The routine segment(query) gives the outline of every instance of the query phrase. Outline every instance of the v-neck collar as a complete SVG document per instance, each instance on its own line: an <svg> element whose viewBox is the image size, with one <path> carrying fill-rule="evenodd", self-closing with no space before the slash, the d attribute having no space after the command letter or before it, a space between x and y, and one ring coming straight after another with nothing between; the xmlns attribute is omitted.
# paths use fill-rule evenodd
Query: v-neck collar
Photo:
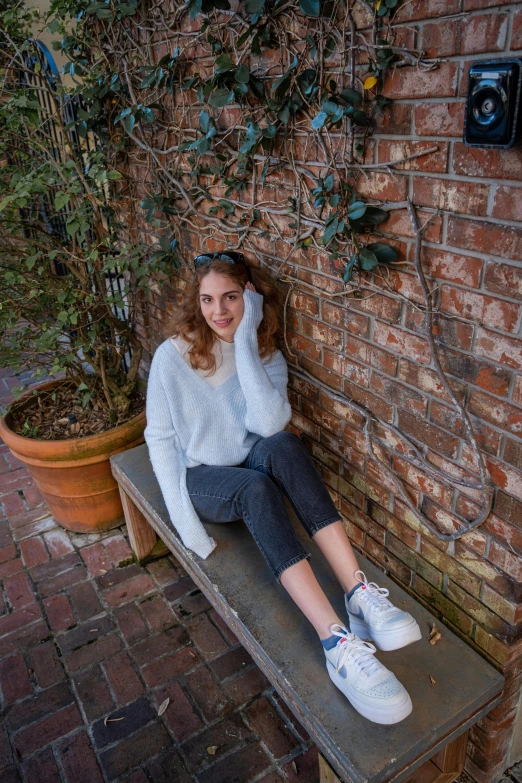
<svg viewBox="0 0 522 783"><path fill-rule="evenodd" d="M188 378L192 379L195 383L200 385L201 389L205 391L209 397L215 396L221 393L227 395L235 391L239 381L237 371L224 382L216 387L213 387L197 374L193 368L188 364L169 338L164 343L169 354L175 357L175 361L182 367Z"/></svg>

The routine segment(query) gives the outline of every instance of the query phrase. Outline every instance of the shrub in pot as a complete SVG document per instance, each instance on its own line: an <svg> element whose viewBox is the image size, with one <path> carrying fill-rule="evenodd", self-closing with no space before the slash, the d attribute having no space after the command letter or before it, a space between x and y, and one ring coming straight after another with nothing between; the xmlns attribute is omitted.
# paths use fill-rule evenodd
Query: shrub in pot
<svg viewBox="0 0 522 783"><path fill-rule="evenodd" d="M22 5L13 5L0 12L0 367L10 367L16 373L29 368L36 379L49 375L59 379L25 392L0 420L0 436L30 471L56 519L67 528L78 530L107 529L122 516L121 503L108 461L110 455L142 442L145 422L144 397L138 376L143 347L135 327L140 290L147 286L151 275L161 278L176 261L174 243L164 238L158 247L133 243L116 218L117 201L127 196L124 181L116 168L119 140L110 136L103 118L107 110L97 90L77 89L67 92L46 62L46 49L30 38L35 16Z"/></svg>

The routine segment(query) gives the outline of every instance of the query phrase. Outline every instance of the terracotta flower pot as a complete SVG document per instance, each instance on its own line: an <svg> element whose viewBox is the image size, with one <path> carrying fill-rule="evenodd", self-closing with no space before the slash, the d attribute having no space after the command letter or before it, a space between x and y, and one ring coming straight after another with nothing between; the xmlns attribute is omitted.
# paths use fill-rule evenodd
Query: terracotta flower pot
<svg viewBox="0 0 522 783"><path fill-rule="evenodd" d="M67 529L82 532L97 532L107 530L116 525L124 516L117 484L112 475L109 460L110 456L143 443L146 420L144 411L127 422L110 430L95 435L67 440L38 440L17 435L10 429L11 415L0 419L0 436L17 458L25 464L55 519ZM34 388L43 391L51 389L59 385L61 381L51 381ZM32 398L34 389L20 398Z"/></svg>

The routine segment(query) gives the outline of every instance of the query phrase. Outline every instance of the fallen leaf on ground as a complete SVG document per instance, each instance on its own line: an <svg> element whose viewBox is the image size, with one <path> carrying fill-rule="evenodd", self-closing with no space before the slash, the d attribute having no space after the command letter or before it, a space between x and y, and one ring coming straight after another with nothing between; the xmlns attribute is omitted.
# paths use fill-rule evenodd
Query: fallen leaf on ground
<svg viewBox="0 0 522 783"><path fill-rule="evenodd" d="M296 775L297 775L297 767L295 761L292 761L291 764L293 770Z"/></svg>
<svg viewBox="0 0 522 783"><path fill-rule="evenodd" d="M433 677L432 675L429 675L430 679L432 685L437 684L437 682Z"/></svg>
<svg viewBox="0 0 522 783"><path fill-rule="evenodd" d="M433 624L430 632L429 639L430 644L434 645L435 644L441 639L441 635L437 628L435 624Z"/></svg>
<svg viewBox="0 0 522 783"><path fill-rule="evenodd" d="M107 717L104 720L104 725L106 726L108 722L116 722L124 720L124 717L115 718L111 718Z"/></svg>
<svg viewBox="0 0 522 783"><path fill-rule="evenodd" d="M219 747L218 745L215 745L207 747L207 753L210 755L215 755Z"/></svg>
<svg viewBox="0 0 522 783"><path fill-rule="evenodd" d="M170 699L168 696L167 699L164 700L160 706L158 710L158 716L159 716L163 715L169 705Z"/></svg>
<svg viewBox="0 0 522 783"><path fill-rule="evenodd" d="M97 632L100 630L97 628L92 628L94 629L90 629L91 634L93 632Z"/></svg>

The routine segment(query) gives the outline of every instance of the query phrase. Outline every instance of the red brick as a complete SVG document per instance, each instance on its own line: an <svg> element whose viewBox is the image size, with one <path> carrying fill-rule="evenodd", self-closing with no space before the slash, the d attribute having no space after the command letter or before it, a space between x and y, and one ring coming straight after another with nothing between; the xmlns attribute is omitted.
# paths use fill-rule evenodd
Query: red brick
<svg viewBox="0 0 522 783"><path fill-rule="evenodd" d="M0 661L0 686L3 697L3 704L4 708L11 704L32 694L33 690L23 655L20 653L17 654Z"/></svg>
<svg viewBox="0 0 522 783"><path fill-rule="evenodd" d="M479 216L485 216L487 211L489 187L484 184L473 182L473 183L422 177L415 177L413 181L414 185L413 200L415 204L444 210L464 213Z"/></svg>
<svg viewBox="0 0 522 783"><path fill-rule="evenodd" d="M41 506L44 502L43 496L38 489L34 486L29 486L24 488L23 492L26 502L30 509L32 509Z"/></svg>
<svg viewBox="0 0 522 783"><path fill-rule="evenodd" d="M441 19L434 22L425 24L422 29L422 48L428 58L432 58L445 57L459 54L460 50L461 26L461 19Z"/></svg>
<svg viewBox="0 0 522 783"><path fill-rule="evenodd" d="M171 560L164 557L147 565L147 569L157 584L161 587L163 587L179 579L179 576Z"/></svg>
<svg viewBox="0 0 522 783"><path fill-rule="evenodd" d="M13 559L16 557L16 548L12 545L8 546L0 549L0 564Z"/></svg>
<svg viewBox="0 0 522 783"><path fill-rule="evenodd" d="M317 297L311 296L302 292L300 292L293 290L289 301L290 307L291 307L302 313L305 313L311 316L318 315L319 309L318 305L319 301Z"/></svg>
<svg viewBox="0 0 522 783"><path fill-rule="evenodd" d="M146 764L149 759L155 756L170 746L172 742L164 726L159 723L154 723L142 729L131 737L124 740L101 754L101 764L108 780L113 780L132 768Z"/></svg>
<svg viewBox="0 0 522 783"><path fill-rule="evenodd" d="M400 302L395 298L377 293L372 290L372 295L358 299L349 299L346 306L350 309L360 310L368 313L390 323L396 323L400 320L402 307Z"/></svg>
<svg viewBox="0 0 522 783"><path fill-rule="evenodd" d="M11 632L25 627L37 620L41 618L41 612L39 607L36 603L25 607L27 608L20 609L0 618L0 637Z"/></svg>
<svg viewBox="0 0 522 783"><path fill-rule="evenodd" d="M462 109L463 104L456 102L450 102L446 103L423 103L414 107L414 118L417 135L453 137L462 137L463 131L463 123L464 113ZM479 184L475 185L480 188Z"/></svg>
<svg viewBox="0 0 522 783"><path fill-rule="evenodd" d="M121 535L118 535L105 539L103 543L105 548L113 562L115 566L119 566L122 562L132 558L132 552L125 538Z"/></svg>
<svg viewBox="0 0 522 783"><path fill-rule="evenodd" d="M145 599L141 604L142 611L147 621L154 632L161 632L178 623L178 619L175 615L170 607L165 602L161 596L153 596L152 599Z"/></svg>
<svg viewBox="0 0 522 783"><path fill-rule="evenodd" d="M522 369L522 343L520 340L495 333L479 327L477 331L476 352L480 355L498 362L513 369Z"/></svg>
<svg viewBox="0 0 522 783"><path fill-rule="evenodd" d="M251 777L257 776L265 769L271 765L271 762L259 744L250 744L214 764L208 769L198 775L198 779L200 783L228 783L232 780L246 780Z"/></svg>
<svg viewBox="0 0 522 783"><path fill-rule="evenodd" d="M186 645L189 640L185 631L182 627L178 626L169 629L158 635L154 636L148 635L148 638L133 647L131 651L133 658L139 665L143 665L156 659L169 652L175 651ZM199 656L194 655L195 659Z"/></svg>
<svg viewBox="0 0 522 783"><path fill-rule="evenodd" d="M47 516L48 511L43 517L40 508L18 515L17 519L24 519L31 517L38 517L26 524L20 525L15 528L13 524L13 518L9 520L10 524L13 529L13 539L16 541L21 541L56 527L56 523L53 517Z"/></svg>
<svg viewBox="0 0 522 783"><path fill-rule="evenodd" d="M378 112L375 118L375 125L377 132L389 134L409 134L411 130L411 123L412 107L404 104L393 104L384 108L384 111ZM361 192L360 186L363 184L364 177L358 183L358 192Z"/></svg>
<svg viewBox="0 0 522 783"><path fill-rule="evenodd" d="M80 621L86 620L95 615L100 614L104 610L99 600L93 585L91 582L83 582L69 588L68 593L73 605L75 611Z"/></svg>
<svg viewBox="0 0 522 783"><path fill-rule="evenodd" d="M52 641L46 641L32 648L29 653L29 660L38 684L40 688L44 689L64 679L65 677L57 649Z"/></svg>
<svg viewBox="0 0 522 783"><path fill-rule="evenodd" d="M228 650L228 646L216 628L205 614L200 614L186 622L186 627L192 641L196 646L206 661L211 660L220 654Z"/></svg>
<svg viewBox="0 0 522 783"><path fill-rule="evenodd" d="M522 187L512 187L499 185L496 190L494 197L492 216L504 220L519 221L522 214Z"/></svg>
<svg viewBox="0 0 522 783"><path fill-rule="evenodd" d="M44 600L44 605L51 627L55 633L65 630L76 624L73 612L67 597L63 594L56 594Z"/></svg>
<svg viewBox="0 0 522 783"><path fill-rule="evenodd" d="M124 705L136 699L143 694L144 688L126 652L122 652L104 662L104 667L108 680L117 699L119 704Z"/></svg>
<svg viewBox="0 0 522 783"><path fill-rule="evenodd" d="M270 684L264 674L258 668L254 668L235 678L227 681L222 687L237 706L244 704L255 696L269 688Z"/></svg>
<svg viewBox="0 0 522 783"><path fill-rule="evenodd" d="M80 732L59 745L58 752L65 775L67 783L102 783L103 779L88 737L85 732Z"/></svg>
<svg viewBox="0 0 522 783"><path fill-rule="evenodd" d="M508 297L522 300L522 269L519 267L492 261L487 263L485 277L485 286L488 291Z"/></svg>
<svg viewBox="0 0 522 783"><path fill-rule="evenodd" d="M395 162L438 146L438 150L401 164L401 170L421 171L443 173L447 171L448 157L448 146L446 142L385 140L381 139L378 146L378 162Z"/></svg>
<svg viewBox="0 0 522 783"><path fill-rule="evenodd" d="M195 711L191 703L180 686L179 682L174 681L154 692L158 708L168 697L170 701L169 707L164 714L164 719L173 733L176 740L181 743L203 727L203 723Z"/></svg>
<svg viewBox="0 0 522 783"><path fill-rule="evenodd" d="M508 21L509 17L507 13L497 13L492 13L465 17L462 21L461 46L461 54L474 54L484 52L496 52L501 51L506 47L508 28Z"/></svg>
<svg viewBox="0 0 522 783"><path fill-rule="evenodd" d="M360 196L385 201L404 201L407 197L407 189L408 183L406 177L394 176L380 172L368 172L367 177L361 177L357 184L357 192Z"/></svg>
<svg viewBox="0 0 522 783"><path fill-rule="evenodd" d="M24 779L28 783L61 783L61 778L54 756L52 749L48 749L42 753L34 756L27 762L23 765Z"/></svg>
<svg viewBox="0 0 522 783"><path fill-rule="evenodd" d="M304 753L294 758L293 762L288 762L283 768L288 783L316 783L319 774L318 749L314 744L311 748Z"/></svg>
<svg viewBox="0 0 522 783"><path fill-rule="evenodd" d="M6 493L15 489L19 489L31 483L31 478L26 467L21 468L7 473L0 474L0 493Z"/></svg>
<svg viewBox="0 0 522 783"><path fill-rule="evenodd" d="M133 644L140 639L144 638L149 634L149 630L138 608L135 604L131 603L117 608L113 611L116 618L121 632L129 645Z"/></svg>
<svg viewBox="0 0 522 783"><path fill-rule="evenodd" d="M90 666L101 661L107 657L114 654L120 650L122 644L120 638L115 634L110 634L94 640L93 642L78 649L70 653L66 658L65 662L69 672L75 672L85 667Z"/></svg>
<svg viewBox="0 0 522 783"><path fill-rule="evenodd" d="M297 747L297 741L284 724L281 718L274 707L265 697L261 697L245 710L249 722L271 753L277 760L285 756Z"/></svg>
<svg viewBox="0 0 522 783"><path fill-rule="evenodd" d="M95 666L78 674L73 678L78 696L80 702L88 721L91 722L111 711L114 708L115 704L102 672L99 666Z"/></svg>
<svg viewBox="0 0 522 783"><path fill-rule="evenodd" d="M520 306L515 304L492 297L443 285L440 290L440 308L447 312L452 313L494 329L509 332L516 332L520 316Z"/></svg>
<svg viewBox="0 0 522 783"><path fill-rule="evenodd" d="M227 719L221 721L192 739L183 743L183 754L191 768L197 768L202 766L208 766L209 755L206 749L210 746L215 746L217 750L212 761L216 761L239 744L252 738L252 733L245 725L240 715L236 714Z"/></svg>
<svg viewBox="0 0 522 783"><path fill-rule="evenodd" d="M43 542L40 538L30 538L20 542L20 549L22 556L23 562L26 568L31 568L36 565L46 562L49 558L47 551Z"/></svg>
<svg viewBox="0 0 522 783"><path fill-rule="evenodd" d="M80 714L75 704L70 706L44 718L37 723L19 731L14 738L15 747L18 755L22 759L39 749L66 735L82 725L82 720Z"/></svg>
<svg viewBox="0 0 522 783"><path fill-rule="evenodd" d="M522 49L522 9L515 11L513 18L513 22L511 44L511 49L515 50L518 49Z"/></svg>
<svg viewBox="0 0 522 783"><path fill-rule="evenodd" d="M239 641L238 639L222 617L213 609L211 609L208 614L212 621L218 628L225 639L229 645L238 645Z"/></svg>
<svg viewBox="0 0 522 783"><path fill-rule="evenodd" d="M0 580L6 579L6 578L15 574L22 571L23 567L20 558L16 558L0 564Z"/></svg>
<svg viewBox="0 0 522 783"><path fill-rule="evenodd" d="M423 71L407 68L400 68L388 71L384 82L383 93L391 99L414 98L425 98L426 94L432 97L452 97L456 95L458 71L458 64L451 62L442 62L436 71Z"/></svg>
<svg viewBox="0 0 522 783"><path fill-rule="evenodd" d="M111 562L102 544L96 543L91 546L85 547L81 549L81 555L88 568L90 574L94 577L106 573L111 567Z"/></svg>
<svg viewBox="0 0 522 783"><path fill-rule="evenodd" d="M399 237L414 238L414 230L408 213L406 209L396 209L391 212L385 227L386 234L398 235ZM426 242L440 243L442 239L442 220L441 216L435 216L431 213L426 212L422 210L417 210L417 217L421 226L429 220L429 224L425 230L423 235Z"/></svg>
<svg viewBox="0 0 522 783"><path fill-rule="evenodd" d="M15 516L22 513L25 509L21 496L16 492L11 492L10 494L4 495L1 499L1 503L3 507L5 515L8 517Z"/></svg>
<svg viewBox="0 0 522 783"><path fill-rule="evenodd" d="M414 20L422 20L437 17L443 17L447 15L455 14L460 11L460 4L459 0L411 0L413 1L398 8L394 17L394 22L396 23Z"/></svg>
<svg viewBox="0 0 522 783"><path fill-rule="evenodd" d="M142 667L142 676L146 684L149 688L153 688L179 676L188 671L198 664L200 659L196 652L191 647L185 647L177 652L167 655L160 659L152 663Z"/></svg>
<svg viewBox="0 0 522 783"><path fill-rule="evenodd" d="M407 356L423 364L429 364L431 359L431 354L428 342L425 340L407 332L389 325L377 322L374 329L374 341L379 344L396 352Z"/></svg>
<svg viewBox="0 0 522 783"><path fill-rule="evenodd" d="M4 589L8 599L13 609L18 609L33 602L35 598L30 582L26 573L21 572L4 580Z"/></svg>
<svg viewBox="0 0 522 783"><path fill-rule="evenodd" d="M309 338L319 342L324 343L332 348L339 350L343 349L344 339L342 330L335 329L319 321L303 315L301 321L303 334Z"/></svg>
<svg viewBox="0 0 522 783"><path fill-rule="evenodd" d="M522 251L522 228L506 226L480 221L471 220L450 216L448 224L448 244L476 251L482 253L515 259L519 258Z"/></svg>
<svg viewBox="0 0 522 783"><path fill-rule="evenodd" d="M471 148L459 143L455 143L453 157L455 173L475 177L482 177L498 179L517 180L522 180L522 148L516 147L505 150Z"/></svg>
<svg viewBox="0 0 522 783"><path fill-rule="evenodd" d="M143 574L123 584L108 590L104 591L104 599L109 607L121 605L156 589L148 574Z"/></svg>
<svg viewBox="0 0 522 783"><path fill-rule="evenodd" d="M69 553L74 551L74 549L65 530L57 529L48 532L43 535L49 552L52 558L58 558Z"/></svg>

